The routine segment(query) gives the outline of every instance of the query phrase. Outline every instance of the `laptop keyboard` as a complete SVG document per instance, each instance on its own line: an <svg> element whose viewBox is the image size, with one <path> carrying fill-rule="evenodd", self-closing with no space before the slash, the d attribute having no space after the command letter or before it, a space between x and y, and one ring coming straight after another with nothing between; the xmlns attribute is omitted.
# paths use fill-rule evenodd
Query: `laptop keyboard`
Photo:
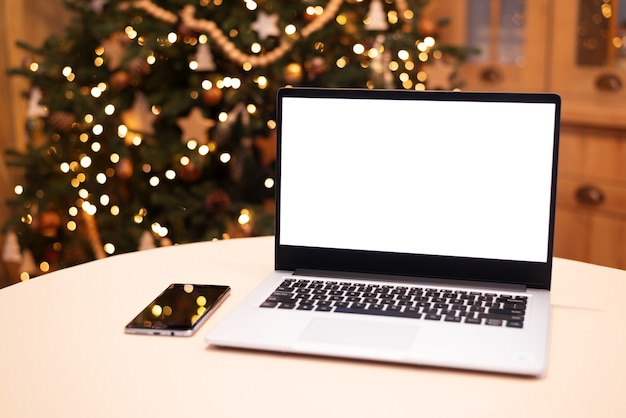
<svg viewBox="0 0 626 418"><path fill-rule="evenodd" d="M518 328L523 328L528 296L522 295L488 293L444 288L418 287L398 285L384 285L356 282L295 278L286 278L259 307L267 308L379 315L438 321Z"/></svg>

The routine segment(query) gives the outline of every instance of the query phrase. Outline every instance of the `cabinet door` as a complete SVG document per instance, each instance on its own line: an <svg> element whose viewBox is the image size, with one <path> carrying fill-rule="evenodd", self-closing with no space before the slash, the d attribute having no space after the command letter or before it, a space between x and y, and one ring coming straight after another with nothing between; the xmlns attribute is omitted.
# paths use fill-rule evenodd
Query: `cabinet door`
<svg viewBox="0 0 626 418"><path fill-rule="evenodd" d="M441 32L441 41L465 45L477 49L478 53L471 55L468 62L464 64L458 76L464 82L463 90L505 91L543 91L546 86L546 78L545 74L548 21L548 0L438 0L432 5L432 15L436 18L447 18L451 22Z"/></svg>
<svg viewBox="0 0 626 418"><path fill-rule="evenodd" d="M588 123L607 126L626 127L626 0L554 0L553 7L554 24L550 86L563 96L563 120L567 122Z"/></svg>

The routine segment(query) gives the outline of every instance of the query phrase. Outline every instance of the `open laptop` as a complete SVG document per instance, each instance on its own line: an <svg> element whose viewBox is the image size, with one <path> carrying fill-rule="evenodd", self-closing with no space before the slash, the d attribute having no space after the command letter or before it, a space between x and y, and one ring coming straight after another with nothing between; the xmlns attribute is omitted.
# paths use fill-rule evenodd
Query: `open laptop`
<svg viewBox="0 0 626 418"><path fill-rule="evenodd" d="M279 90L277 101L277 131L275 271L205 336L209 343L224 346L539 376L546 372L550 329L550 293L560 110L560 97L553 94L287 88Z"/></svg>

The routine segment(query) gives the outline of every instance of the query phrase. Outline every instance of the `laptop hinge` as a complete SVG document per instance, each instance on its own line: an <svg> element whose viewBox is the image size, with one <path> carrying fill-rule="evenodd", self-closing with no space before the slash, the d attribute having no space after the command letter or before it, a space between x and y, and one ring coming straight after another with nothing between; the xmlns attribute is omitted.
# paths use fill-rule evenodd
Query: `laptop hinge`
<svg viewBox="0 0 626 418"><path fill-rule="evenodd" d="M334 279L347 279L377 281L432 285L456 287L484 288L498 290L514 292L526 292L527 288L525 285L487 282L468 280L422 277L395 275L390 275L367 273L306 269L296 269L293 274L301 276L329 278Z"/></svg>

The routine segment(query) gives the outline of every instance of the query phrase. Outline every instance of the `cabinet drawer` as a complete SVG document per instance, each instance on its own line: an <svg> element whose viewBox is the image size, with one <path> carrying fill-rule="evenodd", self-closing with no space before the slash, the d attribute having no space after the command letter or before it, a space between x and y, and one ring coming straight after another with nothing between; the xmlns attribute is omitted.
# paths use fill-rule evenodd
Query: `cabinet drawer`
<svg viewBox="0 0 626 418"><path fill-rule="evenodd" d="M626 187L618 184L614 184L601 181L595 181L584 179L563 177L559 179L557 193L557 205L565 205L572 207L591 210L626 218Z"/></svg>

